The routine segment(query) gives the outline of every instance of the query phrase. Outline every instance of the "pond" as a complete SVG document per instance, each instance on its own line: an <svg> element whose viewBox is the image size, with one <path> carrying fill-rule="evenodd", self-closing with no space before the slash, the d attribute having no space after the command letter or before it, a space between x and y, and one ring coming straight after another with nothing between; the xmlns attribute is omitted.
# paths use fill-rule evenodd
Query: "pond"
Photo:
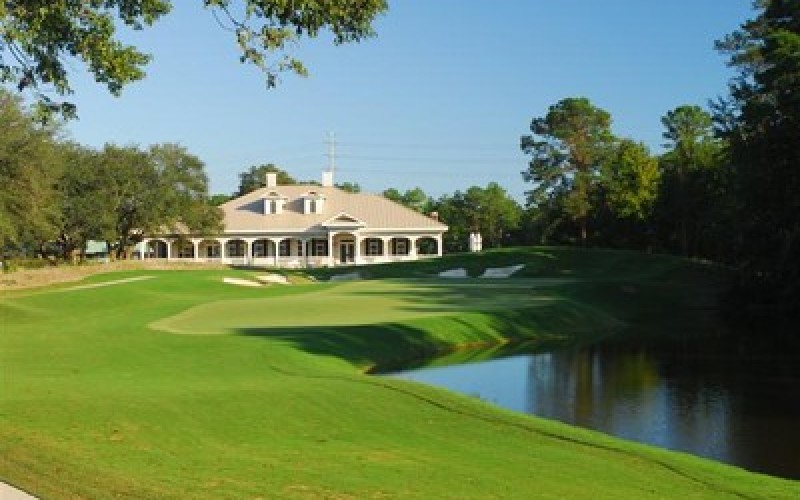
<svg viewBox="0 0 800 500"><path fill-rule="evenodd" d="M633 340L629 338L592 346L558 348L543 352L529 352L493 360L446 366L431 366L395 373L394 376L448 388L507 408L604 432L623 438L690 453L736 465L749 470L800 480L800 362L779 346L766 346L723 338L707 338L696 340ZM447 357L431 361L438 365L448 363Z"/></svg>

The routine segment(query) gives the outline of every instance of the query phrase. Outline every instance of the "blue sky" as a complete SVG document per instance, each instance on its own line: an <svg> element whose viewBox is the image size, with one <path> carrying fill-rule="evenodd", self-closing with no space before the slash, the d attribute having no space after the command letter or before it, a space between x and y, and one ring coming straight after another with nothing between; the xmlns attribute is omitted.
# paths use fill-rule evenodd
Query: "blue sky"
<svg viewBox="0 0 800 500"><path fill-rule="evenodd" d="M358 182L368 191L419 186L434 196L496 180L520 201L527 187L519 176L527 161L519 150L519 137L528 132L531 118L546 114L548 106L565 97L584 96L612 114L614 133L642 141L658 152L662 144L660 116L680 104L705 105L708 99L723 94L732 71L725 67L725 58L714 51L712 43L753 15L750 0L676 0L668 1L614 0L510 1L416 0L390 1L390 11L376 22L377 38L353 45L334 47L328 38L301 42L293 52L307 64L311 75L305 79L287 75L276 89L266 90L263 77L255 68L240 64L232 35L220 28L199 0L177 1L173 12L152 28L126 37L154 56L146 79L129 86L115 99L75 68L75 96L80 119L67 126L73 139L96 148L109 141L121 144L181 143L206 163L213 192L233 192L238 183L237 174L252 164L274 162L299 179L317 179L327 162L325 140L330 130L337 136L337 180Z"/></svg>

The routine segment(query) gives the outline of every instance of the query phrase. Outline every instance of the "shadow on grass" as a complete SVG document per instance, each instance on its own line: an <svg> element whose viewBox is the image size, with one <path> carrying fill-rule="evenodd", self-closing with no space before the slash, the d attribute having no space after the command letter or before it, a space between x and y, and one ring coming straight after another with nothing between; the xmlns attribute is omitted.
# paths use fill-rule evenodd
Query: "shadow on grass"
<svg viewBox="0 0 800 500"><path fill-rule="evenodd" d="M435 316L404 322L364 325L284 328L279 327L245 328L233 329L235 334L282 342L308 353L339 358L369 373L392 371L404 368L423 365L432 358L448 353L484 348L481 359L514 354L524 349L544 348L568 342L596 340L610 331L598 331L591 335L584 332L557 332L536 319L541 313L527 308L514 310L474 312L450 316ZM465 354L463 362L471 357Z"/></svg>

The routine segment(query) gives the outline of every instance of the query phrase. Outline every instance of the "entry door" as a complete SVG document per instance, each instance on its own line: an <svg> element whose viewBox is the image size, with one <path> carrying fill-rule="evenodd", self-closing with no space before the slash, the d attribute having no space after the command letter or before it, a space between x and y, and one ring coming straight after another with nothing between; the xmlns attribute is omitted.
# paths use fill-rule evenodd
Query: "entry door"
<svg viewBox="0 0 800 500"><path fill-rule="evenodd" d="M345 263L354 263L355 247L354 242L350 241L345 241L340 243L340 262L344 264Z"/></svg>

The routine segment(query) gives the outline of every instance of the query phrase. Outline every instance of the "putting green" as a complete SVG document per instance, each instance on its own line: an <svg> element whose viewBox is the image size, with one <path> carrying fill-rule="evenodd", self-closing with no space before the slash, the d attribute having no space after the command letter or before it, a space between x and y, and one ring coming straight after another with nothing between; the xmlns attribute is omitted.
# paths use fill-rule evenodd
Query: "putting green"
<svg viewBox="0 0 800 500"><path fill-rule="evenodd" d="M389 323L426 317L451 315L463 311L484 311L528 307L551 300L545 296L532 294L533 280L517 283L445 283L395 280L397 281L368 281L347 283L335 286L308 285L309 293L217 301L200 304L180 313L151 323L152 328L172 333L191 334L221 334L249 328L280 328L369 325Z"/></svg>

